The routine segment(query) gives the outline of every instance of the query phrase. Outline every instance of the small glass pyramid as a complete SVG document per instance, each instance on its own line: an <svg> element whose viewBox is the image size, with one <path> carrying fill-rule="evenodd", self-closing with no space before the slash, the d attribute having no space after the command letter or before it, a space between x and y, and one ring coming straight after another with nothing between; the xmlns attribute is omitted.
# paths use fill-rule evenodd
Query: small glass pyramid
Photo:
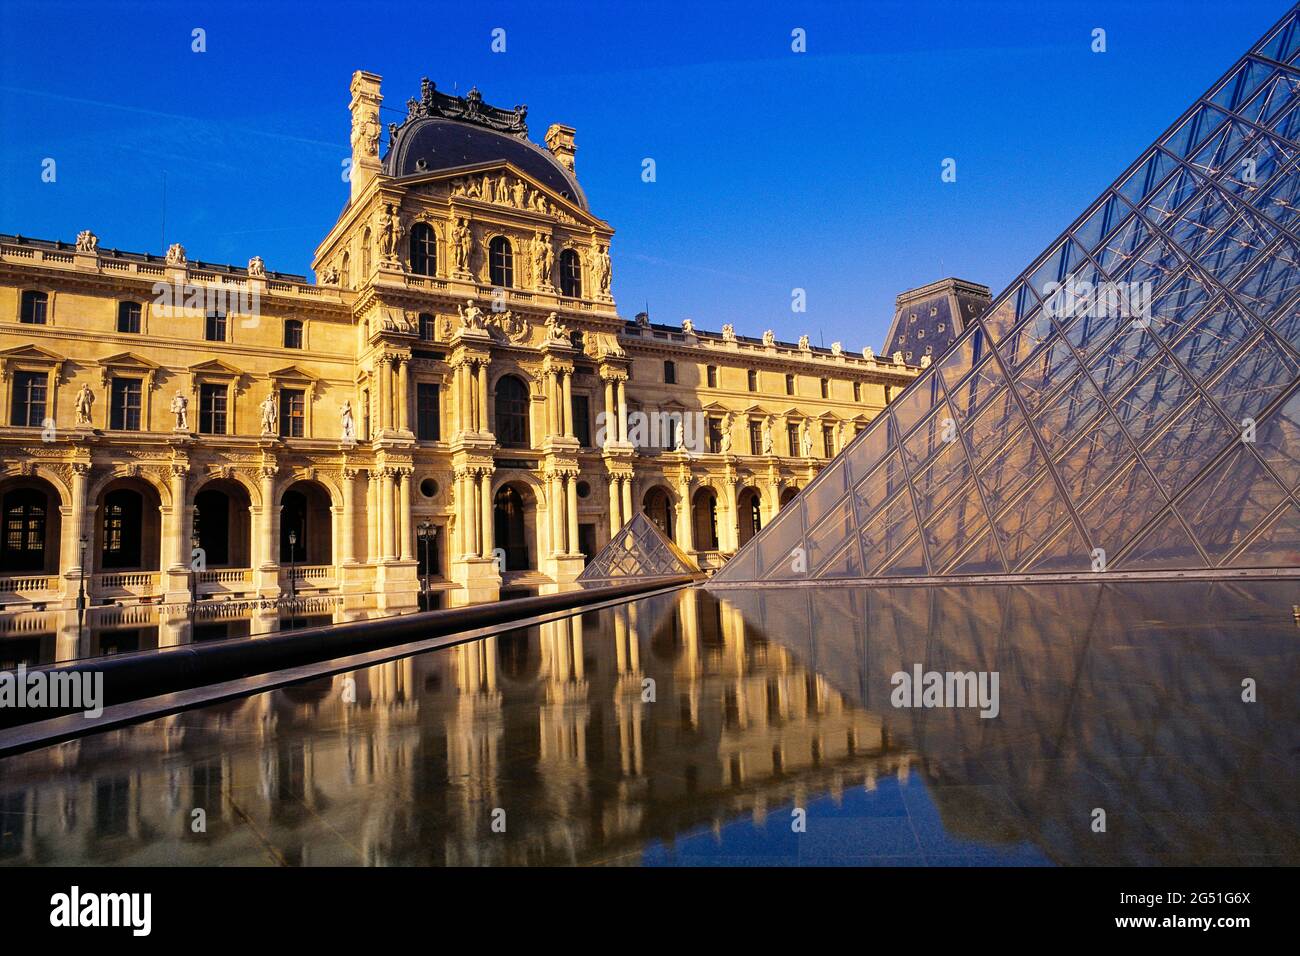
<svg viewBox="0 0 1300 956"><path fill-rule="evenodd" d="M1300 560L1300 28L1296 7L1167 131L905 391L712 579L717 583L1184 570L1294 569Z"/></svg>
<svg viewBox="0 0 1300 956"><path fill-rule="evenodd" d="M576 579L580 583L607 583L626 579L700 574L700 570L693 560L665 536L653 522L642 513L637 513L596 555Z"/></svg>

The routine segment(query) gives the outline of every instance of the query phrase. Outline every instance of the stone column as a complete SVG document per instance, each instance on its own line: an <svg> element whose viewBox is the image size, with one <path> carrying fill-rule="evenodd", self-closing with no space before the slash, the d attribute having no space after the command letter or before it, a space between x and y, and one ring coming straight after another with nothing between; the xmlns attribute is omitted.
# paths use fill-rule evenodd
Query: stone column
<svg viewBox="0 0 1300 956"><path fill-rule="evenodd" d="M367 548L366 555L368 563L375 563L380 556L379 551L380 523L378 517L380 510L380 483L381 479L374 470L368 470L367 475Z"/></svg>
<svg viewBox="0 0 1300 956"><path fill-rule="evenodd" d="M482 557L489 559L493 558L494 542L494 536L491 489L492 473L484 469L480 474L479 483L482 530L481 536L482 542Z"/></svg>
<svg viewBox="0 0 1300 956"><path fill-rule="evenodd" d="M262 522L261 532L262 544L261 564L265 567L278 564L277 542L278 534L278 515L279 507L275 499L274 479L277 469L268 466L260 469L261 516Z"/></svg>
<svg viewBox="0 0 1300 956"><path fill-rule="evenodd" d="M388 469L381 469L380 474L380 500L379 515L380 537L380 559L385 562L393 560L395 556L392 515L394 510L394 488L392 476Z"/></svg>
<svg viewBox="0 0 1300 956"><path fill-rule="evenodd" d="M551 554L564 553L564 531L562 479L558 474L552 473L548 478L549 517L550 533L549 543Z"/></svg>
<svg viewBox="0 0 1300 956"><path fill-rule="evenodd" d="M472 471L467 471L464 476L465 498L465 507L464 512L466 536L465 547L465 554L471 556L478 553L478 544L477 525L479 518L478 504L477 483Z"/></svg>
<svg viewBox="0 0 1300 956"><path fill-rule="evenodd" d="M566 488L567 494L566 498L567 522L567 553L573 554L579 552L578 535L577 473L566 476Z"/></svg>
<svg viewBox="0 0 1300 956"><path fill-rule="evenodd" d="M88 478L91 465L79 462L72 465L71 494L71 501L66 514L61 546L60 563L65 569L64 574L73 577L78 577L82 574L80 538L85 531L86 493ZM93 546L93 541L89 541L87 550Z"/></svg>
<svg viewBox="0 0 1300 956"><path fill-rule="evenodd" d="M678 504L676 514L676 544L685 551L693 548L691 516L691 505L689 493L689 484L684 483L678 485Z"/></svg>
<svg viewBox="0 0 1300 956"><path fill-rule="evenodd" d="M605 444L606 448L610 443L618 440L617 410L615 398L615 389L614 382L607 378L604 382Z"/></svg>
<svg viewBox="0 0 1300 956"><path fill-rule="evenodd" d="M617 383L618 429L618 440L623 443L627 443L627 410L625 382L620 379Z"/></svg>
<svg viewBox="0 0 1300 956"><path fill-rule="evenodd" d="M172 463L171 470L172 521L168 539L172 545L172 570L185 570L189 568L190 545L188 523L186 519L187 508L185 502L187 478L189 468L188 464Z"/></svg>
<svg viewBox="0 0 1300 956"><path fill-rule="evenodd" d="M396 517L399 525L399 537L401 544L401 560L406 561L411 561L415 559L414 545L414 531L411 510L411 470L403 468L400 472L400 495L399 499L400 507Z"/></svg>
<svg viewBox="0 0 1300 956"><path fill-rule="evenodd" d="M403 432L409 431L409 415L410 397L408 391L408 372L407 367L408 363L406 359L398 359L397 389L398 393L398 429Z"/></svg>
<svg viewBox="0 0 1300 956"><path fill-rule="evenodd" d="M343 512L341 523L340 540L341 564L356 564L355 551L356 511L356 485L357 471L353 469L344 469L342 473Z"/></svg>
<svg viewBox="0 0 1300 956"><path fill-rule="evenodd" d="M623 523L621 516L621 497L619 487L619 479L615 476L609 476L610 503L611 533L616 534L621 530Z"/></svg>
<svg viewBox="0 0 1300 956"><path fill-rule="evenodd" d="M380 356L380 430L390 429L392 425L392 368L387 356Z"/></svg>
<svg viewBox="0 0 1300 956"><path fill-rule="evenodd" d="M631 521L635 514L633 506L632 491L632 480L631 476L625 476L622 492L623 508L622 507L623 520L625 523Z"/></svg>
<svg viewBox="0 0 1300 956"><path fill-rule="evenodd" d="M563 433L566 438L574 438L572 407L571 380L573 374L569 369L562 373L562 394L560 410L563 422Z"/></svg>
<svg viewBox="0 0 1300 956"><path fill-rule="evenodd" d="M489 431L488 400L488 383L487 362L481 362L477 364L478 378L478 389L477 430L484 433Z"/></svg>

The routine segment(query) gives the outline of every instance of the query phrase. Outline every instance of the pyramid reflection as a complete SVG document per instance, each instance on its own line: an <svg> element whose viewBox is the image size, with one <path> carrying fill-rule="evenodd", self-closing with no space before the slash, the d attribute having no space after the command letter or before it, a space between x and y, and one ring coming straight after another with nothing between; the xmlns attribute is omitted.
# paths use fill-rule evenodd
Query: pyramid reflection
<svg viewBox="0 0 1300 956"><path fill-rule="evenodd" d="M659 528L642 513L637 513L594 557L576 580L581 583L602 583L632 578L698 575L700 570L696 563L661 532Z"/></svg>

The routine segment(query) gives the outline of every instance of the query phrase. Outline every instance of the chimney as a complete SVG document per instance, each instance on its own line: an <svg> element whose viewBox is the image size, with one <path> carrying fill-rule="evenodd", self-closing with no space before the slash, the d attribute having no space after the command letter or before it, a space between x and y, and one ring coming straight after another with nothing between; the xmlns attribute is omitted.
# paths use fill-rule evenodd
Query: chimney
<svg viewBox="0 0 1300 956"><path fill-rule="evenodd" d="M561 124L552 124L548 129L545 135L546 146L563 166L572 173L575 173L575 159L576 147L574 143L575 129Z"/></svg>
<svg viewBox="0 0 1300 956"><path fill-rule="evenodd" d="M351 138L350 201L355 201L365 188L379 174L380 166L378 147L382 128L379 116L379 109L383 99L380 93L381 77L375 74L359 70L354 72L350 86Z"/></svg>

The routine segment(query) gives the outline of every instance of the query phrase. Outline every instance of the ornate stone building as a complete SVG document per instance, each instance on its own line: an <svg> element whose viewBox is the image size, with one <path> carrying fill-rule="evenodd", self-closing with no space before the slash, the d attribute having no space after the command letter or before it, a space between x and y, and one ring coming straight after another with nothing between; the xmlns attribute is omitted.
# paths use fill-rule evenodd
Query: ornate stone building
<svg viewBox="0 0 1300 956"><path fill-rule="evenodd" d="M575 174L575 130L552 124L539 147L528 139L525 108L497 110L472 91L463 99L442 94L427 79L380 156L380 77L360 71L353 75L350 200L315 252L315 281L272 271L256 256L243 268L192 261L179 243L160 256L105 249L89 230L72 244L0 235L0 490L5 524L0 549L0 604L72 606L83 578L91 603L237 598L335 595L351 608L411 607L425 584L446 605L491 600L502 591L541 590L573 580L589 555L640 508L707 567L717 567L918 373L897 354L888 359L751 336L621 318L611 294L611 226L593 214Z"/></svg>

